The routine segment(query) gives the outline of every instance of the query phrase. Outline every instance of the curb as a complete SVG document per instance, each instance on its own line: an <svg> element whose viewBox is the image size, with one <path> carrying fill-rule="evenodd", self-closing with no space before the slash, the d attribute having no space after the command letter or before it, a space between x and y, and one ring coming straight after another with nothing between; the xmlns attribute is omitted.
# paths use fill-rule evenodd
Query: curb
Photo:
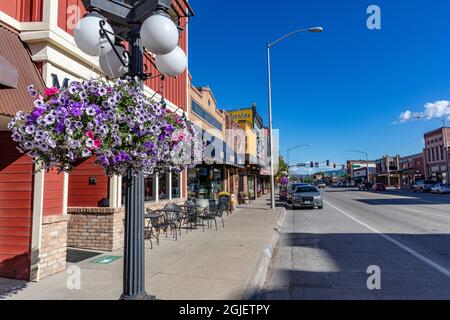
<svg viewBox="0 0 450 320"><path fill-rule="evenodd" d="M268 242L265 246L258 259L255 265L255 267L247 281L242 297L243 300L259 300L261 295L261 291L266 281L269 268L273 255L275 249L278 243L280 236L280 232L285 220L286 214L286 210L284 207L280 214L274 227L272 233Z"/></svg>

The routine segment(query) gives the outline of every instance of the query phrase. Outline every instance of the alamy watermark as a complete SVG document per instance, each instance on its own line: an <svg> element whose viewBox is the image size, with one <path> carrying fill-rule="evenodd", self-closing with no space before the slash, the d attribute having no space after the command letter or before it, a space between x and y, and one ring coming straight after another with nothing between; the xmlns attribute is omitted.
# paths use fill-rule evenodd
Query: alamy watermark
<svg viewBox="0 0 450 320"><path fill-rule="evenodd" d="M66 272L68 275L66 282L66 285L67 289L72 290L80 290L81 288L81 270L79 266L75 265L71 265L67 268Z"/></svg>
<svg viewBox="0 0 450 320"><path fill-rule="evenodd" d="M366 284L368 289L371 290L381 290L381 270L379 266L375 265L372 265L367 268L367 274L369 274L370 275L367 280Z"/></svg>
<svg viewBox="0 0 450 320"><path fill-rule="evenodd" d="M370 5L367 9L366 13L370 15L369 16L367 20L367 28L370 30L380 30L381 28L381 8L377 5Z"/></svg>

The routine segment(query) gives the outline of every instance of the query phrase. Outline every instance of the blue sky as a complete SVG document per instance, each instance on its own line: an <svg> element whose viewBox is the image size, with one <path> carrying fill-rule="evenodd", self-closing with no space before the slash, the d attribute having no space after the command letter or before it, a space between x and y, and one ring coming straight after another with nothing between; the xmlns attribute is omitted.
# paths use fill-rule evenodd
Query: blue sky
<svg viewBox="0 0 450 320"><path fill-rule="evenodd" d="M274 128L279 128L281 153L285 155L287 148L300 144L313 144L311 148L304 148L291 152L291 162L322 161L329 159L333 162L344 163L346 159L364 157L345 150L357 149L367 151L371 159L387 154L407 155L419 152L423 149L423 133L441 125L435 119L394 124L402 111L422 112L426 103L449 99L450 87L450 27L448 20L450 1L401 0L389 1L376 1L350 0L345 1L325 0L306 1L300 0L277 1L274 5L267 1L216 1L192 0L191 4L198 15L189 22L189 66L195 85L210 85L221 108L228 109L249 106L254 101L267 125L267 80L265 44L295 29L323 25L325 33L301 33L272 48L273 122ZM368 5L377 4L381 9L381 30L369 30L366 25Z"/></svg>

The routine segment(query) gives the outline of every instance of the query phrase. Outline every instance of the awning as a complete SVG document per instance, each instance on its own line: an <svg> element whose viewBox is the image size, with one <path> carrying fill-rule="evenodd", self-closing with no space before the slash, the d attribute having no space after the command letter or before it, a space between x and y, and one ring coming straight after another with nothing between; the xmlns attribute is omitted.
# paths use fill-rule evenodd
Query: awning
<svg viewBox="0 0 450 320"><path fill-rule="evenodd" d="M30 111L33 106L33 99L28 93L27 88L31 83L38 90L43 91L45 87L43 80L36 66L32 61L28 50L26 46L20 39L18 34L0 25L0 115L13 116L19 111Z"/></svg>

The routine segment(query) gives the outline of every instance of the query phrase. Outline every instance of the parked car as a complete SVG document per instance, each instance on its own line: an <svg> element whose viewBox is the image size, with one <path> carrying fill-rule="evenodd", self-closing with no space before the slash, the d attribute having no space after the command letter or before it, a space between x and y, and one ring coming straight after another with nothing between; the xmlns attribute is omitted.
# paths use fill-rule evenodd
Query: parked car
<svg viewBox="0 0 450 320"><path fill-rule="evenodd" d="M384 184L382 183L375 183L372 187L372 191L386 191L386 188Z"/></svg>
<svg viewBox="0 0 450 320"><path fill-rule="evenodd" d="M292 204L294 209L298 207L312 207L310 208L318 207L318 209L323 209L323 203L322 196L318 188L312 185L301 185L296 187L293 193Z"/></svg>
<svg viewBox="0 0 450 320"><path fill-rule="evenodd" d="M413 191L416 192L431 192L431 188L436 184L436 182L425 180L418 180L413 186Z"/></svg>
<svg viewBox="0 0 450 320"><path fill-rule="evenodd" d="M295 190L297 186L307 185L309 184L303 183L294 183L290 185L287 191L287 203L290 204L292 203L293 193Z"/></svg>
<svg viewBox="0 0 450 320"><path fill-rule="evenodd" d="M450 184L448 184L438 183L431 188L431 192L434 193L444 194L445 193L450 193Z"/></svg>
<svg viewBox="0 0 450 320"><path fill-rule="evenodd" d="M366 182L359 184L358 189L361 191L367 190L369 190L367 191L372 190L373 184L369 182Z"/></svg>
<svg viewBox="0 0 450 320"><path fill-rule="evenodd" d="M326 188L326 184L322 182L317 184L317 188Z"/></svg>

